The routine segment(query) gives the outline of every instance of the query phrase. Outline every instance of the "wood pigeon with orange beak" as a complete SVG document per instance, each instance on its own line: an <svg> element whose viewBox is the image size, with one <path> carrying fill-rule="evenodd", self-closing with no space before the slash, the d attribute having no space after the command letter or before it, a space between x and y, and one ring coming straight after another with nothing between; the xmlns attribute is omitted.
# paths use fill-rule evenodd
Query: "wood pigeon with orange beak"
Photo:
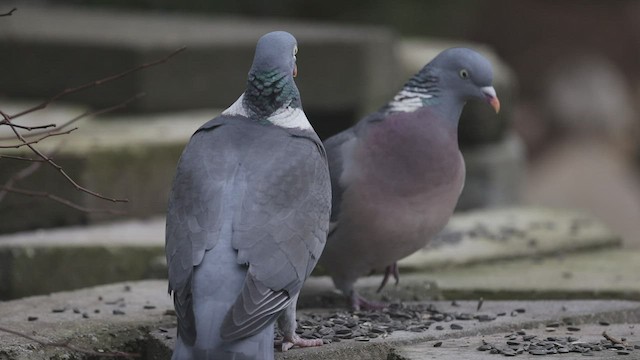
<svg viewBox="0 0 640 360"><path fill-rule="evenodd" d="M356 280L375 271L384 271L385 275L379 291L392 275L398 283L397 261L424 247L432 237L442 230L453 212L463 187L465 176L464 160L459 150L457 133L459 119L465 103L470 100L480 100L488 103L498 112L501 106L492 85L493 75L491 63L477 52L464 48L452 48L442 52L410 79L392 99L379 110L365 117L352 127L324 141L328 156L332 187L332 209L330 233L320 263L332 278L335 286L347 296L353 309L379 308L385 305L365 299L354 290Z"/></svg>

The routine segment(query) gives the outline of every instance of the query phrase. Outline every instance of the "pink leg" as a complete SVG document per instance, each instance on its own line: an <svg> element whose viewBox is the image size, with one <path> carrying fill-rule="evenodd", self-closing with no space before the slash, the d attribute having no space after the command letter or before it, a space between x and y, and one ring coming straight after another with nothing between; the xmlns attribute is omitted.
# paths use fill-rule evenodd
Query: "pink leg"
<svg viewBox="0 0 640 360"><path fill-rule="evenodd" d="M396 261L391 265L386 267L385 273L382 281L381 284L377 290L378 294L384 287L387 283L390 275L394 275L393 276L395 280L395 285L398 285L399 281L399 269Z"/></svg>
<svg viewBox="0 0 640 360"><path fill-rule="evenodd" d="M353 290L350 297L350 304L352 309L356 311L361 310L380 310L389 307L387 303L378 302L366 299L360 295L354 290Z"/></svg>
<svg viewBox="0 0 640 360"><path fill-rule="evenodd" d="M300 338L296 333L291 338L287 339L287 338L283 339L281 346L282 351L284 352L290 349L294 346L303 347L312 347L319 346L323 345L323 339L304 339Z"/></svg>

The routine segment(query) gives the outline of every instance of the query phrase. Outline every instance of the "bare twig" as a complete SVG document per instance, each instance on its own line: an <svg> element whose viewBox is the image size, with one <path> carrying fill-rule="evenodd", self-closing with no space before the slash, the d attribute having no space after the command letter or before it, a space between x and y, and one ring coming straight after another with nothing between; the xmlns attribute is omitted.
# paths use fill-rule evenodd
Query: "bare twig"
<svg viewBox="0 0 640 360"><path fill-rule="evenodd" d="M91 111L87 111L77 116L58 126L56 124L52 124L53 126L57 126L55 131L58 132L72 124L86 117L93 116L97 116L117 110L121 109L127 106L132 102L147 95L144 93L140 93L116 105L96 110ZM52 131L43 131L41 132L36 132L22 135L26 139L27 138L34 137L47 134ZM15 139L15 136L11 136L9 137L0 137L0 141ZM14 123L12 126L16 126Z"/></svg>
<svg viewBox="0 0 640 360"><path fill-rule="evenodd" d="M42 340L27 334L0 326L0 331L2 331L34 342L46 347L64 348L75 352L98 357L113 357L136 358L141 356L140 354L115 351L116 352L102 352L83 349L70 344L70 340L59 342L55 342L48 340Z"/></svg>
<svg viewBox="0 0 640 360"><path fill-rule="evenodd" d="M29 176L41 167L42 162L35 162L21 170L9 178L0 191L0 200L1 202L8 192L3 188L12 187L14 183Z"/></svg>
<svg viewBox="0 0 640 360"><path fill-rule="evenodd" d="M37 197L46 198L82 212L100 213L121 214L125 212L116 210L95 208L89 208L81 206L59 196L42 191L36 191L12 187L13 186L5 186L0 187L0 196L4 192L10 192L32 197ZM36 164L41 164L39 163L33 163Z"/></svg>
<svg viewBox="0 0 640 360"><path fill-rule="evenodd" d="M35 126L27 126L15 124L4 119L0 121L0 125L6 125L11 126L30 131L38 129L43 129L55 127L57 126L54 124L50 124Z"/></svg>
<svg viewBox="0 0 640 360"><path fill-rule="evenodd" d="M0 145L0 148L19 148L23 146L29 146L30 148L30 145L35 144L47 138L55 136L65 135L70 133L78 129L77 127L63 132L46 132L42 137L35 140L29 141L25 141L21 143L17 144L7 145Z"/></svg>
<svg viewBox="0 0 640 360"><path fill-rule="evenodd" d="M18 8L14 8L9 11L5 13L0 14L0 17L9 16L11 16L17 9Z"/></svg>
<svg viewBox="0 0 640 360"><path fill-rule="evenodd" d="M76 87L68 88L64 90L45 101L35 106L12 115L5 116L5 119L10 120L33 112L45 108L53 102L65 96L90 88L100 86L104 84L124 77L132 73L167 62L170 59L187 48L183 47L176 50L163 58L152 62L146 63L140 65L117 74L112 75L99 80L93 81Z"/></svg>
<svg viewBox="0 0 640 360"><path fill-rule="evenodd" d="M110 198L84 187L80 185L67 174L62 167L34 147L33 144L47 137L62 134L62 132L47 132L45 136L35 141L28 142L23 135L19 132L11 120L45 108L53 102L67 95L75 93L89 88L96 87L121 78L135 72L157 65L164 63L177 54L186 49L183 47L158 60L140 65L116 74L72 88L68 88L36 106L32 107L12 115L0 111L0 115L4 118L3 122L10 126L17 139L23 143L17 146L0 146L0 148L27 146L32 152L54 168L71 184L79 191L84 192L98 198L113 202L128 202L127 199ZM113 108L126 105L129 101L118 105ZM79 119L72 119L69 123L76 121ZM53 199L50 194L46 194L48 197ZM79 116L80 118L89 114ZM104 112L112 108L107 108Z"/></svg>
<svg viewBox="0 0 640 360"><path fill-rule="evenodd" d="M606 339L610 341L614 344L619 344L627 346L627 345L625 342L610 335L605 331L603 331L602 336Z"/></svg>
<svg viewBox="0 0 640 360"><path fill-rule="evenodd" d="M45 162L45 160L41 159L31 158L19 156L5 155L1 155L0 153L0 159L9 159L25 161L36 162Z"/></svg>

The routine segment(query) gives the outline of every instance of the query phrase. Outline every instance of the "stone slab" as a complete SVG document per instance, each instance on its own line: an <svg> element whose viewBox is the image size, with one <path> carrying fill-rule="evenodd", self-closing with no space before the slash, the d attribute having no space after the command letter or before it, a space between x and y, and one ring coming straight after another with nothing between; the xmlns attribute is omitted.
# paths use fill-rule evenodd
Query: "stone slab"
<svg viewBox="0 0 640 360"><path fill-rule="evenodd" d="M175 325L175 317L164 314L172 308L165 281L141 281L115 284L80 290L5 302L0 302L0 326L54 341L72 340L73 345L90 349L115 350L146 353L147 358L166 359L174 338L168 328ZM456 321L464 326L459 330L450 329L447 322L443 330L436 330L434 326L421 333L397 331L384 338L378 338L365 342L349 340L309 349L294 349L288 352L275 354L277 359L388 359L389 355L406 346L439 340L444 342L484 335L488 336L521 329L538 329L551 321L578 324L597 324L600 320L614 324L628 323L633 324L640 323L640 303L624 301L485 301L481 313L509 312L515 309L525 309L516 316L500 316L490 322L479 322L475 320ZM0 331L0 352L7 360L38 359L49 359L53 356L66 357L72 355L63 349L44 348L27 340ZM477 301L462 301L455 304L447 302L429 302L440 310L450 312L475 312ZM304 309L299 315L332 311L331 309ZM114 309L125 313L120 315L114 314ZM29 316L38 318L28 322ZM89 318L82 317L85 312Z"/></svg>
<svg viewBox="0 0 640 360"><path fill-rule="evenodd" d="M483 262L568 253L599 248L616 247L622 244L620 237L593 216L577 211L529 207L513 208L473 211L459 213L451 218L445 230L424 248L399 262L401 269L407 271L429 270Z"/></svg>
<svg viewBox="0 0 640 360"><path fill-rule="evenodd" d="M633 249L613 249L552 257L524 259L517 261L488 263L423 275L436 282L440 291L449 299L460 298L477 298L483 295L485 299L510 299L553 298L557 299L580 298L611 298L640 300L640 280L637 275L640 271L640 251Z"/></svg>
<svg viewBox="0 0 640 360"><path fill-rule="evenodd" d="M500 359L505 357L500 354L491 354L487 351L476 350L485 342L498 345L502 348L507 348L506 339L511 333L507 332L488 335L454 339L447 339L443 341L434 341L402 347L395 350L391 360L424 360L428 359L453 360ZM546 331L544 326L535 328L525 331L527 335L536 335L538 339L544 339L550 336L559 337L565 337L570 336L576 338L581 342L597 342L604 340L603 331L617 339L626 338L625 343L632 347L640 344L640 338L637 334L637 329L640 325L637 321L634 323L612 324L604 326L597 324L584 324L579 326L580 331L567 331L566 326L559 327L557 331L551 332ZM572 352L542 356L526 353L515 356L518 359L542 359L583 360L587 357L579 353ZM613 350L594 351L592 357L598 359L636 359L640 357L640 349L632 349L629 355L622 356ZM434 347L438 343L442 344Z"/></svg>

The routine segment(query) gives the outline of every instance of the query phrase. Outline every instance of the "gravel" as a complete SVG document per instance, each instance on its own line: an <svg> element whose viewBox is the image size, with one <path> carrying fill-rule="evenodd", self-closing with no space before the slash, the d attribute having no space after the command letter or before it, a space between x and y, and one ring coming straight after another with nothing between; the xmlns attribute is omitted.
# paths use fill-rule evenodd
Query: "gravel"
<svg viewBox="0 0 640 360"><path fill-rule="evenodd" d="M615 343L607 339L602 339L599 341L581 341L577 338L572 336L542 336L527 334L522 330L505 335L506 341L503 343L493 343L483 340L477 350L494 354L500 354L506 356L514 356L522 354L539 355L549 355L569 353L580 353L584 356L593 356L596 352L609 351L615 352L619 355L629 355L633 353L634 349L638 349L638 345L632 345ZM549 327L546 329L555 329L555 327Z"/></svg>
<svg viewBox="0 0 640 360"><path fill-rule="evenodd" d="M455 311L449 312L441 311L431 304L391 304L387 309L374 311L339 311L328 313L303 313L298 318L298 327L296 331L299 336L305 339L322 339L326 342L335 342L347 340L368 341L377 338L384 338L395 331L423 332L429 329L444 330L445 326L454 330L461 330L465 328L460 322L485 321L494 321L498 315L488 313L478 314ZM278 334L275 340L280 340L282 335Z"/></svg>

